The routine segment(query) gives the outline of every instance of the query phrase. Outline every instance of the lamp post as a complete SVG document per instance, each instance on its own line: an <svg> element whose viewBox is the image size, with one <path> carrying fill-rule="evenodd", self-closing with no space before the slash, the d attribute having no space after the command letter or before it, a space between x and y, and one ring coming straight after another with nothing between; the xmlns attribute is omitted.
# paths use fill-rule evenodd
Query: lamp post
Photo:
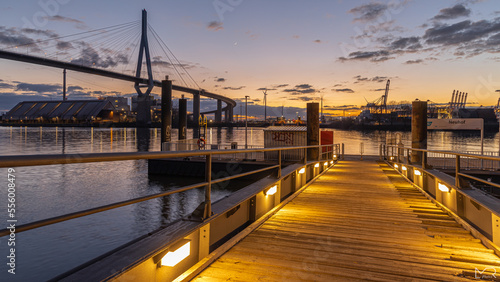
<svg viewBox="0 0 500 282"><path fill-rule="evenodd" d="M267 90L265 90L264 92L263 90L264 98L265 109L264 118L264 124L266 123L267 119Z"/></svg>
<svg viewBox="0 0 500 282"><path fill-rule="evenodd" d="M497 111L500 111L500 97L497 103ZM500 137L499 139L499 157L500 155ZM500 118L499 120L499 133L500 131ZM499 89L494 92L500 92L500 89Z"/></svg>
<svg viewBox="0 0 500 282"><path fill-rule="evenodd" d="M247 138L248 133L247 135L247 123L248 119L247 106L247 100L249 97L250 96L245 96L245 149L249 148L248 147Z"/></svg>

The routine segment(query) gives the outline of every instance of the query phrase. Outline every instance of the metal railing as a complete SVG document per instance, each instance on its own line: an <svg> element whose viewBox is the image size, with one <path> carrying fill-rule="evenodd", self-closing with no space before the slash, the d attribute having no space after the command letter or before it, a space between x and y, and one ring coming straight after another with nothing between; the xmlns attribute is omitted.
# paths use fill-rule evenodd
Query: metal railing
<svg viewBox="0 0 500 282"><path fill-rule="evenodd" d="M213 156L218 155L243 154L258 152L277 152L280 157L283 151L292 150L304 150L304 163L307 163L307 149L316 149L322 152L318 154L318 161L325 160L333 160L335 155L339 156L340 148L340 144L330 144L328 145L251 149L239 150L217 150L195 151L163 152L100 153L86 154L42 155L0 156L0 168L10 168L24 166L33 166L98 162L150 159L182 158L198 156L204 156L206 160L205 163L205 181L197 184L181 187L175 190L131 199L81 211L41 220L17 226L16 227L16 232L21 232L57 223L93 214L129 205L157 198L163 197L188 190L205 187L205 205L204 214L202 220L205 220L211 216L211 187L212 185L233 179L271 170L277 169L278 178L281 177L282 162L282 158L278 158L277 164L267 167L250 171L213 180L211 171ZM9 229L4 229L0 231L0 237L11 234ZM322 148L327 148L324 153Z"/></svg>
<svg viewBox="0 0 500 282"><path fill-rule="evenodd" d="M422 190L429 197L447 210L453 212L455 218L459 223L498 255L500 254L500 201L498 201L500 184L493 182L493 173L484 165L488 162L500 163L500 157L465 153L410 148L381 144L380 149L380 158L386 160L392 167ZM465 170L462 166L469 164L472 160L475 164L474 169ZM446 162L446 166L441 163L432 165L432 158L436 158L441 162ZM454 167L452 171L439 171L443 165L447 169ZM489 193L486 187L490 188Z"/></svg>
<svg viewBox="0 0 500 282"><path fill-rule="evenodd" d="M381 144L380 152L382 152L384 159L399 163L414 164L416 159L420 160L419 164L423 169L430 168L441 168L446 169L453 168L455 171L455 184L457 188L461 188L462 179L464 178L480 182L500 189L500 184L495 183L464 173L463 170L470 170L474 169L481 170L497 170L500 165L500 157L484 155L446 151L432 150L411 148L394 145L387 145Z"/></svg>

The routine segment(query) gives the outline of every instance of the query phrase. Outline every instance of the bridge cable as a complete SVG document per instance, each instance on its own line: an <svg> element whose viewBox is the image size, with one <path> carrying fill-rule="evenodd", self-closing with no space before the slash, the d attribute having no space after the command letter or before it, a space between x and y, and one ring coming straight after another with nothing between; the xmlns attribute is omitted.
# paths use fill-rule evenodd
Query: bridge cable
<svg viewBox="0 0 500 282"><path fill-rule="evenodd" d="M190 74L184 66L177 58L175 55L166 44L159 36L153 28L153 31L157 36L159 39L174 58L177 62L177 63L184 71L186 73L197 88L200 89L199 85L197 83Z"/></svg>
<svg viewBox="0 0 500 282"><path fill-rule="evenodd" d="M105 29L118 27L126 25L131 24L137 23L139 21L132 21L134 22L130 22L122 24L115 25L107 27L89 31L82 32L74 34L62 36L53 37L49 39L38 41L32 43L28 43L12 46L5 48L5 50L14 48L27 46L37 44L44 43L49 41L56 40L69 37L85 34L93 32L105 30Z"/></svg>
<svg viewBox="0 0 500 282"><path fill-rule="evenodd" d="M165 50L161 44L159 44L159 45L167 57L167 58L170 62L175 71L178 75L180 79L181 79L185 86L188 86L184 79L175 65L176 65L170 58ZM158 39L158 36L151 27L149 27L152 32L153 36L157 41L159 43L161 39Z"/></svg>
<svg viewBox="0 0 500 282"><path fill-rule="evenodd" d="M162 43L164 43L163 44L173 57L177 62L178 64L184 71L194 83L198 89L200 89L199 85L197 83L189 73L185 67L183 65L177 58L174 54L166 44L151 26L150 27L151 31L152 29L152 33L156 35L158 41Z"/></svg>
<svg viewBox="0 0 500 282"><path fill-rule="evenodd" d="M93 34L83 37L74 39L69 41L65 41L65 42L72 43L80 43L85 39L95 36L100 36L100 38L96 38L90 41L85 42L86 46L91 46L96 42L102 38L104 38L107 36L113 36L119 33L124 31L119 29L124 28L133 28L133 26L127 26L129 27L124 27L116 28L107 32L111 32L110 33L100 34ZM70 53L72 54L69 54L65 57L66 59L74 57L78 57L79 54L75 53ZM75 52L81 52L81 49L79 49L73 48ZM57 46L59 42L54 45L48 48ZM56 54L59 52L57 51L54 53Z"/></svg>

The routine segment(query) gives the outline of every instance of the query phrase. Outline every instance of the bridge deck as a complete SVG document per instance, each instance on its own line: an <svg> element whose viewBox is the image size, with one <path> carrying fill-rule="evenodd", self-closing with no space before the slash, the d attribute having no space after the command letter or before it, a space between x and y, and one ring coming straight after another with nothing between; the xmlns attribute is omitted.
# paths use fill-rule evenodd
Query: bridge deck
<svg viewBox="0 0 500 282"><path fill-rule="evenodd" d="M500 259L474 238L448 215L426 198L387 165L370 161L341 161L312 184L301 194L207 268L193 280L225 281L278 280L282 281L297 280L323 281L350 280L403 281L413 280L470 281L474 278L476 267L480 272L489 267L490 275L500 268Z"/></svg>

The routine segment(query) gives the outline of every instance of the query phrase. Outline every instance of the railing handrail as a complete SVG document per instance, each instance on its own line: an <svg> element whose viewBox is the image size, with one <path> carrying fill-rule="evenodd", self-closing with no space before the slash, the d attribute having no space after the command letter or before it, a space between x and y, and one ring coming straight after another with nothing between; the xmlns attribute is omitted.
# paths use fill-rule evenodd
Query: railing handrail
<svg viewBox="0 0 500 282"><path fill-rule="evenodd" d="M211 155L226 154L277 151L281 157L281 151L286 150L292 150L314 148L333 147L327 153L334 153L334 147L340 147L340 144L327 144L325 145L320 145L289 147L231 150L184 151L174 152L141 152L119 153L104 153L56 155L4 156L0 157L0 167L12 167L63 164L96 162L109 161L119 161L145 159L170 158L196 156L202 155L207 157L207 162L211 164ZM203 182L192 185L184 186L174 190L135 198L123 201L58 216L16 226L16 232L21 232L69 220L105 211L169 195L206 186L206 203L208 206L208 214L210 214L210 195L211 185L237 178L278 168L279 172L278 175L281 175L281 159L279 159L278 164L267 167L233 175L218 179L212 180L210 176ZM10 234L10 229L2 229L0 232L0 238ZM326 152L320 152L318 162L322 156Z"/></svg>
<svg viewBox="0 0 500 282"><path fill-rule="evenodd" d="M397 148L403 150L407 150L423 152L446 154L457 156L475 158L487 160L500 161L500 157L482 155L474 154L463 153L450 151L440 150L436 150L420 149L414 148L395 145L385 145L388 147L392 147Z"/></svg>
<svg viewBox="0 0 500 282"><path fill-rule="evenodd" d="M109 153L65 154L35 155L16 155L0 156L0 168L26 166L50 165L61 164L86 163L94 162L115 161L120 161L146 159L172 158L197 156L206 155L220 155L227 154L261 152L292 150L312 148L321 148L334 146L339 144L328 144L324 145L315 145L307 146L285 147L262 148L250 149L239 149L217 150L182 151L168 152L164 151L150 152L131 152Z"/></svg>

